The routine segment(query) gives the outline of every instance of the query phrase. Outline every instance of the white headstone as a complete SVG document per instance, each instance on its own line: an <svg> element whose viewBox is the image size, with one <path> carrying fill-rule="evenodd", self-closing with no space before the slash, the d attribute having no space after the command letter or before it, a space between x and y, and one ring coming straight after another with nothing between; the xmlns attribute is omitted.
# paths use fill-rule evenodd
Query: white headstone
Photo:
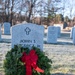
<svg viewBox="0 0 75 75"><path fill-rule="evenodd" d="M58 35L59 38L61 35L61 29L58 25L57 27Z"/></svg>
<svg viewBox="0 0 75 75"><path fill-rule="evenodd" d="M75 28L74 26L73 33L73 43L75 46Z"/></svg>
<svg viewBox="0 0 75 75"><path fill-rule="evenodd" d="M0 42L1 40L1 23L0 25Z"/></svg>
<svg viewBox="0 0 75 75"><path fill-rule="evenodd" d="M10 23L9 22L5 22L4 25L4 33L5 35L9 35L10 33Z"/></svg>
<svg viewBox="0 0 75 75"><path fill-rule="evenodd" d="M48 29L47 39L47 43L57 43L58 32L57 27L53 26L49 26Z"/></svg>
<svg viewBox="0 0 75 75"><path fill-rule="evenodd" d="M40 48L42 51L43 49L43 44L44 32L44 28L45 27L41 26L35 24L29 23L26 24L16 25L12 27L12 47L13 49L14 45L18 45L19 44L23 46L23 47L27 47L31 48L33 46Z"/></svg>
<svg viewBox="0 0 75 75"><path fill-rule="evenodd" d="M54 26L59 27L60 27L61 30L63 30L63 24L54 24Z"/></svg>
<svg viewBox="0 0 75 75"><path fill-rule="evenodd" d="M73 35L74 29L75 27L72 27L70 35L70 38L73 39Z"/></svg>

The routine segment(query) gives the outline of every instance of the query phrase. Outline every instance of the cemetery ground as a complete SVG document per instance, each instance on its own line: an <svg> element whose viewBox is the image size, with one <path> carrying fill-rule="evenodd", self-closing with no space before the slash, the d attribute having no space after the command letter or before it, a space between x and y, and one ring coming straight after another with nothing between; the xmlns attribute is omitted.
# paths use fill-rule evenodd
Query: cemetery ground
<svg viewBox="0 0 75 75"><path fill-rule="evenodd" d="M46 41L46 36L44 39L44 46L43 50L47 56L51 59L52 59L53 63L52 62L52 67L51 74L54 75L75 75L75 45L72 44L72 39L70 39L69 35L70 37L70 33L62 33L60 38L58 38L58 43L56 44L47 44ZM2 35L2 37L3 41L1 42L0 43L0 75L4 75L3 66L2 68L4 57L5 59L5 53L6 55L7 51L11 49L11 35Z"/></svg>

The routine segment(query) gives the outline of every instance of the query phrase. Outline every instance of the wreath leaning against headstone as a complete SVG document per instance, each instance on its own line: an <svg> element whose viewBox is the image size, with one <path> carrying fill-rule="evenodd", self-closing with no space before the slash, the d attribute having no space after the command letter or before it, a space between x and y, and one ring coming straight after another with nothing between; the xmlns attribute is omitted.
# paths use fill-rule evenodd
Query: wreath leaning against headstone
<svg viewBox="0 0 75 75"><path fill-rule="evenodd" d="M9 51L7 53L5 57L4 63L4 67L5 75L50 75L50 71L52 62L51 59L50 59L45 55L43 51L42 51L38 48L34 47L30 50L29 48L24 48L20 46L16 46L18 45L14 46L14 48L13 48Z"/></svg>

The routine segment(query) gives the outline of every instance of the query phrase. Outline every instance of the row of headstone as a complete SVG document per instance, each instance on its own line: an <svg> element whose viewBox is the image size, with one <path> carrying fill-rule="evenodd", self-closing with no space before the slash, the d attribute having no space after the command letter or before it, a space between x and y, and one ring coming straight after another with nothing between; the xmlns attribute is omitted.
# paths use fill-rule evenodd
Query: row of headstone
<svg viewBox="0 0 75 75"><path fill-rule="evenodd" d="M12 47L13 49L14 45L19 45L19 44L23 46L23 47L27 47L31 48L33 46L40 48L42 51L43 49L43 44L44 32L44 28L45 27L34 24L28 23L26 24L20 24L13 26L12 27ZM59 26L55 27L56 26L49 26L48 28L47 39L47 43L57 43L57 38L60 37L61 29ZM9 28L10 26L10 25L6 23L9 27L6 26L5 28ZM75 38L73 37L74 38L73 41L75 41ZM74 31L75 33L75 28ZM74 37L74 34L73 35Z"/></svg>
<svg viewBox="0 0 75 75"><path fill-rule="evenodd" d="M28 23L26 24L20 24L13 26L12 27L12 47L13 49L14 45L22 45L24 47L30 47L31 48L33 46L40 48L42 51L43 49L43 45L44 31L44 26L37 25L35 24ZM60 27L50 26L48 28L47 41L47 43L57 43L57 38L60 37Z"/></svg>

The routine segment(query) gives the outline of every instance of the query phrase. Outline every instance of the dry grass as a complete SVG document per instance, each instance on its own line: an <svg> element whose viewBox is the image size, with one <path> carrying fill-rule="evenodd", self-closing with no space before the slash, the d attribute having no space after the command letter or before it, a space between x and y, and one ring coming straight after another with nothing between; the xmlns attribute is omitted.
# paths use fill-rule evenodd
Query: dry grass
<svg viewBox="0 0 75 75"><path fill-rule="evenodd" d="M44 46L44 50L47 56L51 59L52 59L53 62L52 67L52 71L50 72L54 73L58 73L67 74L71 74L69 75L74 74L75 75L75 46L73 45L53 45L45 44Z"/></svg>
<svg viewBox="0 0 75 75"><path fill-rule="evenodd" d="M51 71L52 75L75 75L75 46L73 45L58 45L48 44L44 44L44 51L47 56L51 59L52 59L53 63L52 66L52 70ZM4 43L3 42L0 46L1 46L1 45L5 47L2 47L2 50L0 47L0 58L3 57L3 53L2 55L1 53L3 48L5 54L8 48L9 49L10 49L11 46L9 43L10 46L8 47L8 44ZM0 75L2 74L3 75L3 68L1 66L3 64L0 64L0 71Z"/></svg>

